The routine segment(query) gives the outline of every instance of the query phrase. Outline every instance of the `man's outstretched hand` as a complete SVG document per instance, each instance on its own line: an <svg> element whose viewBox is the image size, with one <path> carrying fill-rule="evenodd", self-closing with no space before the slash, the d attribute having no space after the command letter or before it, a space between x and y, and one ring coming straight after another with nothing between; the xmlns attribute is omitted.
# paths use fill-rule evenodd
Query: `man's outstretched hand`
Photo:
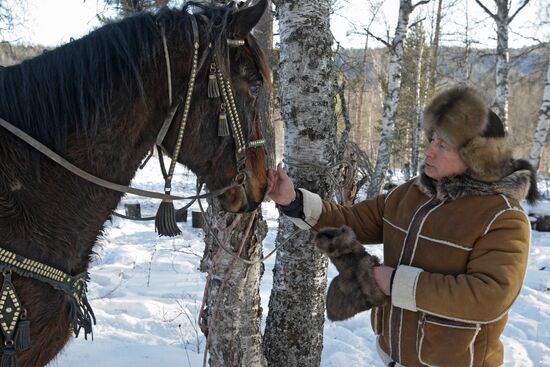
<svg viewBox="0 0 550 367"><path fill-rule="evenodd" d="M268 183L267 194L275 203L284 206L289 205L295 199L296 195L293 182L288 176L282 166L282 163L279 163L276 170L272 169L268 169L267 176Z"/></svg>

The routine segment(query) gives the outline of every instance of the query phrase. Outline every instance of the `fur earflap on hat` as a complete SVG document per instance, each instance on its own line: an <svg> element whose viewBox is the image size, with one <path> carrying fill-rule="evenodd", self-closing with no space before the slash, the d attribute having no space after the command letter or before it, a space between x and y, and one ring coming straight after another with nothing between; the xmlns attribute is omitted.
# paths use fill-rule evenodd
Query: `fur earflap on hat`
<svg viewBox="0 0 550 367"><path fill-rule="evenodd" d="M442 92L435 96L425 110L423 124L423 128L427 136L431 137L435 131L445 141L458 149L460 155L468 167L468 174L474 179L487 182L493 182L500 179L510 172L512 163L512 151L507 142L504 126L496 114L490 110L480 95L472 88L465 85L458 85Z"/></svg>
<svg viewBox="0 0 550 367"><path fill-rule="evenodd" d="M346 226L338 228L327 227L318 232L315 239L317 247L328 256L337 269L339 273L332 281L327 292L326 301L327 317L333 321L344 320L353 316L358 313L369 309L374 306L380 306L387 302L388 298L379 288L374 278L373 268L380 265L378 258L367 253L362 245L358 242L352 229Z"/></svg>

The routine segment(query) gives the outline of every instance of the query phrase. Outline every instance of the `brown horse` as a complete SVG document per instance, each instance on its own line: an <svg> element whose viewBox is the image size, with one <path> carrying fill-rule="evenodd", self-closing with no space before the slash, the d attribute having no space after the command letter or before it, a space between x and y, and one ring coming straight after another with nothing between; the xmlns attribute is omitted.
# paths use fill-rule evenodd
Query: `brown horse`
<svg viewBox="0 0 550 367"><path fill-rule="evenodd" d="M0 69L0 117L46 145L76 166L98 177L123 185L129 184L141 162L153 146L163 123L175 104L169 101L169 85L173 101L185 98L193 65L194 33L198 33L198 59L181 150L177 160L192 170L212 190L228 186L240 171L246 175L243 185L229 190L219 197L223 207L232 212L252 211L263 199L266 188L266 158L263 146L246 146L244 162L237 162L235 138L218 132L222 99L207 96L212 63L217 62L217 69L226 79L234 97L234 110L242 126L242 140L247 143L261 138L259 119L262 99L270 83L266 60L250 32L265 11L266 1L260 0L256 5L241 9L230 6L207 6L191 2L178 10L165 8L155 14L143 13L103 27L80 39L16 65ZM0 248L57 269L69 275L85 274L94 254L93 246L123 194L97 186L74 175L42 155L4 129L0 128ZM25 367L43 366L53 359L69 340L76 313L91 321L87 302L76 305L70 293L55 288L33 277L4 271L4 287L12 285L29 322L31 347L23 351L11 342L0 346L6 365ZM161 145L169 153L174 152L185 107L182 102ZM0 311L6 318L6 306L0 298ZM14 330L22 329L25 318L21 317Z"/></svg>

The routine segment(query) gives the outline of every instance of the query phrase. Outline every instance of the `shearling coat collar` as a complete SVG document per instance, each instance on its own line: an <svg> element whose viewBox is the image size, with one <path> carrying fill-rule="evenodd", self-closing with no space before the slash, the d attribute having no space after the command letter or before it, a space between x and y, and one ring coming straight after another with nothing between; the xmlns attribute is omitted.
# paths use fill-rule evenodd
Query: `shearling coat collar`
<svg viewBox="0 0 550 367"><path fill-rule="evenodd" d="M435 196L441 200L455 200L467 196L481 196L501 194L519 201L528 198L530 192L532 171L523 169L512 173L495 182L489 183L472 179L467 175L453 176L444 178L438 181L432 179L423 173L417 178L415 183L421 191L429 196Z"/></svg>

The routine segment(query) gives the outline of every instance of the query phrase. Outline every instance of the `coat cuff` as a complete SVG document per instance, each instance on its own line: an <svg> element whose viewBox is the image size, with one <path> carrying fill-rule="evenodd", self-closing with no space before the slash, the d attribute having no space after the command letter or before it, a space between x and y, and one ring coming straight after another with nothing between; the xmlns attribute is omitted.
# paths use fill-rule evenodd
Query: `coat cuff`
<svg viewBox="0 0 550 367"><path fill-rule="evenodd" d="M301 229L311 229L318 221L320 217L322 210L322 200L320 196L305 189L299 188L302 194L303 204L303 218L298 218L288 217L295 225Z"/></svg>
<svg viewBox="0 0 550 367"><path fill-rule="evenodd" d="M419 276L423 271L423 269L405 265L399 265L396 270L393 282L391 297L393 306L416 312L417 311L416 304L416 288Z"/></svg>

